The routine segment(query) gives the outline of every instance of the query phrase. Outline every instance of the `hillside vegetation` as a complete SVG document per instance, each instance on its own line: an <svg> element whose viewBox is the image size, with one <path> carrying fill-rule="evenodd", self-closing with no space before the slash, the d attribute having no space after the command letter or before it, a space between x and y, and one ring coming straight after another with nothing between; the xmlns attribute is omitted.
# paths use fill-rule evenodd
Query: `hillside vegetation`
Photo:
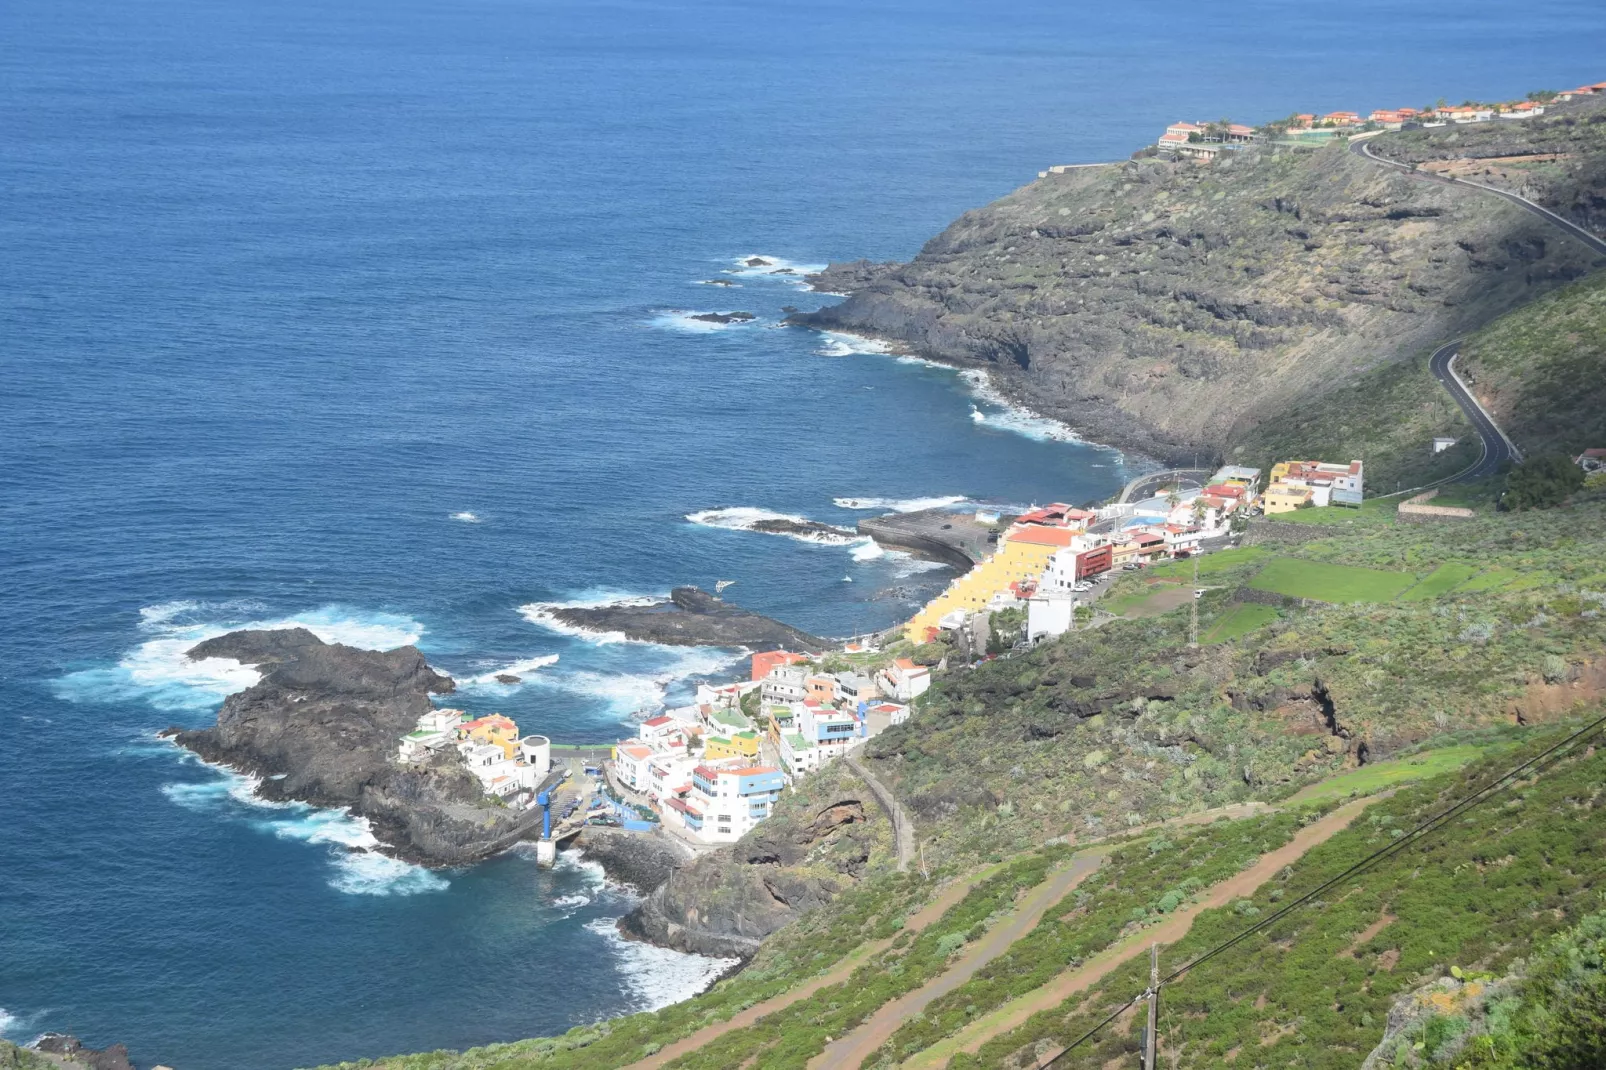
<svg viewBox="0 0 1606 1070"><path fill-rule="evenodd" d="M1606 495L1588 491L1567 508L1427 528L1395 524L1387 512L1352 513L1356 523L1310 527L1311 542L1245 548L1204 559L1200 634L1235 621L1225 638L1188 648L1188 608L1072 633L1029 653L942 678L910 722L871 741L864 760L914 814L930 875L894 873L885 822L845 766L802 782L758 834L682 871L726 891L718 909L742 911L740 892L817 879L831 906L805 913L765 940L746 969L699 998L659 1011L578 1028L565 1036L375 1062L399 1070L598 1068L629 1065L679 1038L838 969L826 987L673 1061L678 1068L737 1067L757 1051L764 1067L799 1067L891 999L931 981L1085 843L1145 826L1007 956L903 1027L882 1058L956 1041L1051 973L1169 917L1344 797L1439 775L1432 787L1400 793L1237 908L1203 916L1187 939L1198 945L1343 864L1550 730L1543 725L1599 706L1606 682ZM1246 1036L1274 1051L1342 1051L1352 1067L1383 1039L1390 1003L1456 967L1507 974L1529 946L1521 932L1561 932L1589 910L1601 860L1592 807L1602 771L1595 757L1564 778L1534 782L1523 801L1464 827L1437 847L1433 882L1398 885L1416 864L1344 896L1337 923L1292 920L1267 940L1293 948L1274 977L1249 991L1254 955L1231 961L1198 1006L1173 999L1175 1028L1196 1037L1182 1065L1218 1065ZM1091 996L980 1047L981 1065L1011 1066L1123 992L1120 969ZM1252 799L1292 809L1157 833L1151 824L1195 809ZM956 877L964 893L918 933L904 929ZM1191 576L1174 566L1121 582L1112 599ZM1368 937L1358 959L1338 954L1386 913L1395 920ZM1194 1023L1225 998L1238 1009L1207 1029ZM1133 1039L1123 1031L1102 1042L1098 1065ZM1283 593L1313 582L1333 603ZM865 815L843 822L847 798L864 799ZM1296 1014L1313 983L1333 990ZM1483 751L1490 759L1465 774L1453 770Z"/></svg>
<svg viewBox="0 0 1606 1070"><path fill-rule="evenodd" d="M1206 445L1233 454L1261 421L1299 419L1328 410L1323 396L1351 385L1363 374L1419 355L1599 266L1601 258L1526 211L1478 190L1421 180L1352 155L1336 143L1320 150L1267 149L1223 157L1211 165L1145 160L1049 175L957 220L907 264L839 265L817 279L821 288L851 293L847 301L794 321L892 339L932 358L993 369L1006 391L1100 440L1159 453ZM1454 422L1447 409L1420 408L1412 398L1412 435L1421 441ZM1568 170L1554 181L1556 196L1596 197L1594 172ZM1363 404L1332 413L1334 435L1381 421L1384 415ZM1524 137L1550 140L1548 126L1505 122L1500 134L1520 151ZM1462 135L1459 128L1423 132L1423 141ZM1400 133L1374 139L1380 150Z"/></svg>
<svg viewBox="0 0 1606 1070"><path fill-rule="evenodd" d="M1462 349L1461 363L1474 375L1474 391L1517 444L1528 454L1557 451L1573 456L1585 448L1606 446L1606 275L1604 271L1505 316L1470 337Z"/></svg>

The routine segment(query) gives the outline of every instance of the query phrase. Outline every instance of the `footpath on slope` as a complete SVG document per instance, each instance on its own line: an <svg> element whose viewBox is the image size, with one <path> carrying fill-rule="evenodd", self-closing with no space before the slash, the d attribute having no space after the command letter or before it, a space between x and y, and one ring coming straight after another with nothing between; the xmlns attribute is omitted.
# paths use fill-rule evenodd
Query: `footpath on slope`
<svg viewBox="0 0 1606 1070"><path fill-rule="evenodd" d="M1043 915L1100 867L1114 845L1094 841L1032 890L1006 919L973 944L941 974L915 990L885 1004L875 1014L810 1061L809 1070L853 1070L887 1041L907 1019L922 1012L930 1003L968 981L974 974L1035 928ZM1123 837L1162 828L1206 824L1223 819L1235 820L1275 811L1261 802L1252 801L1174 817L1123 831Z"/></svg>
<svg viewBox="0 0 1606 1070"><path fill-rule="evenodd" d="M897 852L897 868L899 872L907 872L915 852L915 832L914 825L892 792L862 765L855 754L849 753L844 755L847 764L870 788L893 825Z"/></svg>
<svg viewBox="0 0 1606 1070"><path fill-rule="evenodd" d="M1209 888L1200 900L1171 914L1163 922L1128 936L1033 992L1009 1002L969 1024L962 1031L903 1062L902 1070L931 1070L946 1066L950 1058L959 1051L975 1054L985 1042L1022 1025L1034 1014L1058 1006L1071 996L1089 988L1154 943L1171 944L1187 934L1197 916L1204 910L1218 908L1252 893L1282 869L1347 827L1360 812L1389 793L1385 793L1349 802L1298 832L1287 844L1261 857L1254 865ZM1046 1053L1038 1065L1057 1055L1057 1051Z"/></svg>
<svg viewBox="0 0 1606 1070"><path fill-rule="evenodd" d="M867 943L824 972L797 987L767 999L723 1021L713 1023L663 1047L658 1053L626 1066L621 1070L657 1070L729 1033L753 1025L763 1017L786 1008L827 987L847 980L861 964L890 947L896 937ZM975 885L993 874L998 867L988 867L948 883L936 897L908 919L902 932L919 933L960 902ZM1257 800L1178 816L1120 832L1124 836L1160 828L1211 823L1222 818L1237 819L1274 811ZM1071 863L1059 873L1068 875L1078 859L1091 856L1094 862L1075 882L1097 869L1109 847L1095 841L1072 857ZM1074 882L1058 896L1044 896L1036 919L1074 886ZM964 980L1009 945L1005 945L974 965ZM964 979L931 994L921 1006L961 983ZM943 981L941 975L925 986L929 988ZM876 1039L871 1051L885 1041L885 1036ZM969 953L954 966L959 967L970 957ZM1023 934L1036 924L1036 920L1021 930ZM918 995L924 988L904 997ZM985 938L976 944L989 944ZM857 1030L844 1040L858 1035Z"/></svg>
<svg viewBox="0 0 1606 1070"><path fill-rule="evenodd" d="M881 1046L906 1020L923 1012L932 1001L965 983L981 968L1006 951L1038 924L1044 914L1099 868L1111 847L1096 847L1074 855L1069 864L1052 873L1030 892L1006 920L966 947L966 951L952 966L923 986L881 1006L879 1010L849 1034L829 1045L808 1063L809 1070L833 1068L857 1068Z"/></svg>
<svg viewBox="0 0 1606 1070"><path fill-rule="evenodd" d="M764 1016L786 1008L824 988L847 980L863 962L891 946L895 937L865 943L825 972L796 987L754 1005L723 1021L711 1024L667 1045L654 1055L628 1065L622 1070L657 1070L680 1056L690 1053L731 1032L754 1024ZM991 873L986 870L949 883L936 897L908 919L902 932L919 933L960 902L973 886Z"/></svg>

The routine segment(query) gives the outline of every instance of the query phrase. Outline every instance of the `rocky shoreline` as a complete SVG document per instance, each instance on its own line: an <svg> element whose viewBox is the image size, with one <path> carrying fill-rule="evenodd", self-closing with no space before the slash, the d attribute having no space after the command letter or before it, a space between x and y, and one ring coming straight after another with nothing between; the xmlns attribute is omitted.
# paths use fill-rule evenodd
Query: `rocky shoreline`
<svg viewBox="0 0 1606 1070"><path fill-rule="evenodd" d="M487 802L477 779L451 753L417 765L402 766L395 761L397 739L414 728L419 717L432 709L431 695L452 693L454 681L428 667L422 654L411 645L380 653L321 641L307 629L241 630L201 643L187 652L190 659L228 658L259 669L260 681L225 700L215 727L200 729L171 728L162 734L206 760L260 779L254 793L268 801L294 801L345 811L366 821L388 854L413 863L436 867L469 864L500 852L538 828L538 820Z"/></svg>
<svg viewBox="0 0 1606 1070"><path fill-rule="evenodd" d="M635 640L671 645L742 647L754 650L789 649L820 653L830 646L829 641L742 608L692 586L675 587L668 600L650 603L624 602L601 606L569 607L557 606L546 609L544 614L557 623L595 633L618 633Z"/></svg>

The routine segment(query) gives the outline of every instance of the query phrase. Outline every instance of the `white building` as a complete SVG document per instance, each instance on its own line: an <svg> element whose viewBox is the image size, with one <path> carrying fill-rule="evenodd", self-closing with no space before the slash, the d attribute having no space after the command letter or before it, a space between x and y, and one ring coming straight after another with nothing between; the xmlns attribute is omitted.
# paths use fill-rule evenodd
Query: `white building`
<svg viewBox="0 0 1606 1070"><path fill-rule="evenodd" d="M910 702L928 690L931 682L931 673L929 667L919 665L907 658L900 658L880 672L878 680L882 691L901 702Z"/></svg>
<svg viewBox="0 0 1606 1070"><path fill-rule="evenodd" d="M1074 612L1079 602L1074 595L1062 590L1040 588L1028 602L1026 640L1033 644L1044 638L1062 635L1074 626Z"/></svg>
<svg viewBox="0 0 1606 1070"><path fill-rule="evenodd" d="M834 688L836 702L855 704L872 701L880 696L875 684L868 676L853 671L834 674L835 683Z"/></svg>
<svg viewBox="0 0 1606 1070"><path fill-rule="evenodd" d="M716 710L723 709L733 709L738 707L741 693L741 684L732 684L715 686L700 682L695 693L695 705Z"/></svg>
<svg viewBox="0 0 1606 1070"><path fill-rule="evenodd" d="M645 793L649 782L647 768L648 764L655 755L651 747L636 739L630 739L617 744L613 749L614 770L619 780L626 786L636 791Z"/></svg>
<svg viewBox="0 0 1606 1070"><path fill-rule="evenodd" d="M768 817L784 785L783 772L774 766L751 766L738 761L699 764L692 769L691 789L684 800L677 798L666 800L665 817L680 824L693 836L705 842L718 843L733 842Z"/></svg>
<svg viewBox="0 0 1606 1070"><path fill-rule="evenodd" d="M763 703L781 705L804 700L807 694L805 682L811 670L796 666L776 666L761 681L761 699Z"/></svg>

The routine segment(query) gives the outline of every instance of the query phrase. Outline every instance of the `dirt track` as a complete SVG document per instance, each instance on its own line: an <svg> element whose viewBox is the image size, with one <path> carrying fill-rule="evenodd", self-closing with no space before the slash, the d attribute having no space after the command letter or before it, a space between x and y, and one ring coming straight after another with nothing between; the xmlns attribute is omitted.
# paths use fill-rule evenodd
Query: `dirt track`
<svg viewBox="0 0 1606 1070"><path fill-rule="evenodd" d="M1375 796L1350 802L1299 831L1290 842L1259 859L1254 865L1209 888L1201 900L1173 913L1161 924L1140 931L1097 954L1081 966L1062 974L1050 983L985 1015L955 1036L902 1063L904 1070L931 1070L944 1066L956 1051L976 1053L985 1042L1019 1026L1036 1013L1057 1006L1073 995L1089 988L1122 964L1145 951L1153 943L1172 944L1186 934L1201 911L1224 906L1233 900L1253 893L1261 884L1346 827L1367 806L1379 799Z"/></svg>

